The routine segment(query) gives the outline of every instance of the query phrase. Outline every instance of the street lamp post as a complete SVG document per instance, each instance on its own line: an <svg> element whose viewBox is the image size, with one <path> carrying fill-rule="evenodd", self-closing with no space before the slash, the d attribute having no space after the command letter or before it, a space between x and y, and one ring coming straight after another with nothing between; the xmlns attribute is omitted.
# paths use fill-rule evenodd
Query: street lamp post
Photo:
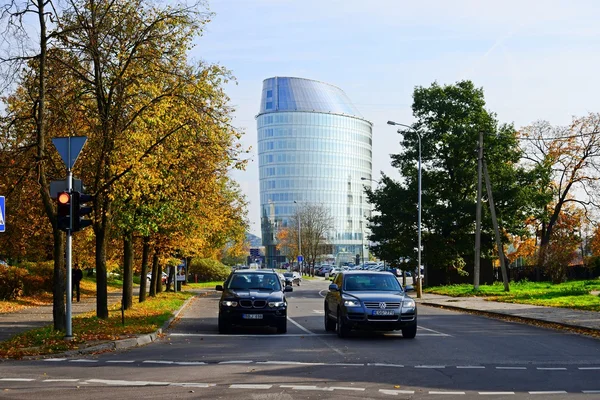
<svg viewBox="0 0 600 400"><path fill-rule="evenodd" d="M301 213L297 212L298 220L298 246L299 256L303 255L302 254L301 241L301 221L300 214ZM299 273L302 274L302 262L298 258ZM296 200L294 200L294 204L298 204Z"/></svg>
<svg viewBox="0 0 600 400"><path fill-rule="evenodd" d="M409 129L416 133L418 138L418 265L417 272L418 276L417 283L417 297L420 298L422 297L422 289L421 266L421 213L422 209L421 202L421 194L422 190L421 183L421 136L417 130L408 125L403 124L392 121L387 122L388 125L401 126Z"/></svg>

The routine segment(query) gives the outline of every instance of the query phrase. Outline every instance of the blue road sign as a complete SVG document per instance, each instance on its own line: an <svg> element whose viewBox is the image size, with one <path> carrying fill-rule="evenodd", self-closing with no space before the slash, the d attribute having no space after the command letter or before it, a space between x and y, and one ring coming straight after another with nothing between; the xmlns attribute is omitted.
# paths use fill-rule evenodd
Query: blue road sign
<svg viewBox="0 0 600 400"><path fill-rule="evenodd" d="M5 198L4 196L0 196L0 232L4 232L6 224L5 223L6 219L5 206Z"/></svg>
<svg viewBox="0 0 600 400"><path fill-rule="evenodd" d="M81 151L87 140L87 137L83 136L79 136L75 137L67 137L53 138L52 141L57 150L61 156L68 170L72 169L72 168L78 157Z"/></svg>
<svg viewBox="0 0 600 400"><path fill-rule="evenodd" d="M303 257L304 256L300 255L297 257L298 261L299 262L303 262Z"/></svg>

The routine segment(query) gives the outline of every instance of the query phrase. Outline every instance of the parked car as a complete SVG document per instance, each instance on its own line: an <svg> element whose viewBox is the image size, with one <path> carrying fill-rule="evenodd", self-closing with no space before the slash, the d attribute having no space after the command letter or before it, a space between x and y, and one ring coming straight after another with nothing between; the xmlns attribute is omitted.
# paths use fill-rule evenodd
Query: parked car
<svg viewBox="0 0 600 400"><path fill-rule="evenodd" d="M162 274L162 284L166 284L168 279L168 275L167 273L163 271ZM147 279L149 283L151 280L152 272L149 272L147 275Z"/></svg>
<svg viewBox="0 0 600 400"><path fill-rule="evenodd" d="M268 326L275 327L280 334L287 332L287 302L284 292L294 291L291 286L282 286L277 273L271 270L251 270L245 269L233 271L222 285L217 285L215 289L222 292L219 304L218 329L220 333L228 333L234 325L251 326Z"/></svg>
<svg viewBox="0 0 600 400"><path fill-rule="evenodd" d="M417 309L415 301L405 293L395 276L389 272L361 271L343 271L337 274L324 300L324 322L326 331L336 331L339 337L343 338L348 335L351 330L356 329L383 331L401 330L404 338L415 338L417 330Z"/></svg>
<svg viewBox="0 0 600 400"><path fill-rule="evenodd" d="M302 279L299 273L297 272L284 272L283 275L285 279L285 284L289 286L291 286L295 283L299 287Z"/></svg>

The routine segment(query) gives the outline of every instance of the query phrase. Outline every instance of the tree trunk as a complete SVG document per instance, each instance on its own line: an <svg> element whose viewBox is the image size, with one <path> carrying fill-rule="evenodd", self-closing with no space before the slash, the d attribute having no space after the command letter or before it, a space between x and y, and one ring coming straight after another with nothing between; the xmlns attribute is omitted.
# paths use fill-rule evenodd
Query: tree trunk
<svg viewBox="0 0 600 400"><path fill-rule="evenodd" d="M152 266L152 270L150 286L150 291L149 296L151 297L155 297L156 295L156 285L158 270L158 254L156 250L155 250L153 255Z"/></svg>
<svg viewBox="0 0 600 400"><path fill-rule="evenodd" d="M147 284L148 262L150 246L149 245L149 238L144 236L143 241L142 255L141 272L140 282L139 303L144 302L146 298Z"/></svg>
<svg viewBox="0 0 600 400"><path fill-rule="evenodd" d="M65 244L64 237L58 229L53 229L54 242L53 251L54 264L53 283L53 329L59 331L65 331L66 329L65 291L65 262Z"/></svg>
<svg viewBox="0 0 600 400"><path fill-rule="evenodd" d="M107 278L106 263L106 228L104 224L99 224L95 226L96 242L96 252L95 256L96 268L96 287L97 293L96 316L101 319L108 318Z"/></svg>
<svg viewBox="0 0 600 400"><path fill-rule="evenodd" d="M133 261L134 257L133 234L132 232L124 232L124 262L123 269L124 267L123 282L122 305L124 310L132 309L133 287Z"/></svg>
<svg viewBox="0 0 600 400"><path fill-rule="evenodd" d="M158 253L156 253L157 261L157 273L156 288L156 292L157 294L162 292L163 291L162 282L162 271L163 273L162 267L158 262Z"/></svg>

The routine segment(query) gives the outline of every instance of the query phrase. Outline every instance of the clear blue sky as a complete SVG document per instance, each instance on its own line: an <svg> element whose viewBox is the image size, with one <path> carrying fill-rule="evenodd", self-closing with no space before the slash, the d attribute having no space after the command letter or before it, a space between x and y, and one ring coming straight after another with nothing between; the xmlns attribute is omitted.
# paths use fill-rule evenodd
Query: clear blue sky
<svg viewBox="0 0 600 400"><path fill-rule="evenodd" d="M412 93L415 86L428 86L435 81L441 84L451 84L462 79L469 79L484 89L488 109L496 113L500 122L513 123L517 129L538 120L547 120L555 125L568 125L572 117L600 111L600 80L598 70L600 63L600 2L592 0L551 1L421 0L213 0L207 5L215 15L190 57L226 66L237 77L237 85L226 86L232 105L236 108L234 125L246 132L242 144L252 148L251 161L246 171L233 173L249 200L250 231L260 237L258 165L255 116L258 112L263 79L274 76L293 76L319 80L335 85L344 90L366 119L373 121L373 175L376 179L382 171L391 176L399 176L391 167L389 154L398 152L400 139L394 128L385 124L387 120L412 124Z"/></svg>

